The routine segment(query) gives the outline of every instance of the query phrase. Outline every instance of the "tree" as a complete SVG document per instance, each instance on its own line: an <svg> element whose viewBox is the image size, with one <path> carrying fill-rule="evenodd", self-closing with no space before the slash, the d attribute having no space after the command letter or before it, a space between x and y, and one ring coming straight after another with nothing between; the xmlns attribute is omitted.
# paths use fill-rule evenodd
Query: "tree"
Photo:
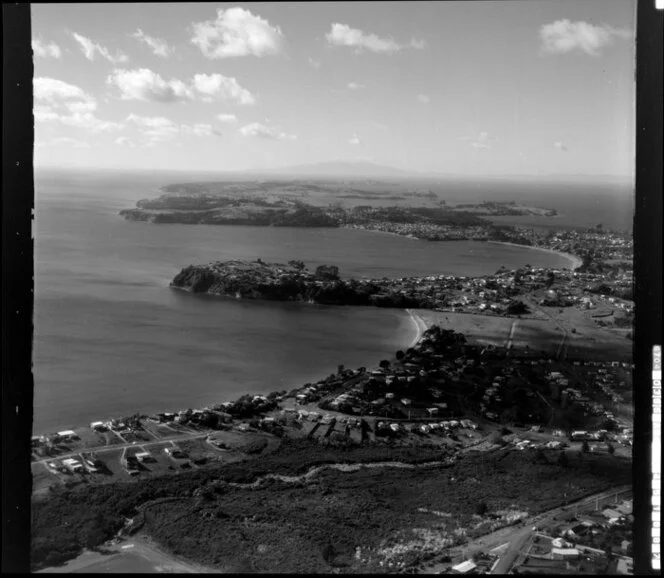
<svg viewBox="0 0 664 578"><path fill-rule="evenodd" d="M402 361L404 359L405 355L403 351L402 350L398 350L396 353L396 358L398 361Z"/></svg>
<svg viewBox="0 0 664 578"><path fill-rule="evenodd" d="M297 260L291 260L287 262L290 265L294 268L301 271L305 269L306 267L303 261Z"/></svg>
<svg viewBox="0 0 664 578"><path fill-rule="evenodd" d="M569 464L569 460L566 453L564 452L565 451L561 452L556 463L560 466L566 468Z"/></svg>
<svg viewBox="0 0 664 578"><path fill-rule="evenodd" d="M529 309L526 304L519 300L512 300L509 304L507 308L507 313L510 315L519 315L524 314L529 312Z"/></svg>
<svg viewBox="0 0 664 578"><path fill-rule="evenodd" d="M316 268L315 273L315 277L320 280L329 280L334 281L339 279L339 271L337 266L331 265L321 265Z"/></svg>
<svg viewBox="0 0 664 578"><path fill-rule="evenodd" d="M584 453L588 453L590 450L590 448L587 440L584 440L582 446L582 452Z"/></svg>
<svg viewBox="0 0 664 578"><path fill-rule="evenodd" d="M391 365L389 360L385 359L384 359L380 361L379 366L381 368L385 370L389 369L390 365Z"/></svg>
<svg viewBox="0 0 664 578"><path fill-rule="evenodd" d="M517 409L513 406L506 409L501 413L500 418L500 423L504 425L511 423L516 421L517 413Z"/></svg>
<svg viewBox="0 0 664 578"><path fill-rule="evenodd" d="M487 502L481 501L477 504L476 509L476 514L480 516L484 516L488 511L488 507L486 503Z"/></svg>
<svg viewBox="0 0 664 578"><path fill-rule="evenodd" d="M546 288L550 288L553 284L555 280L555 276L553 272L548 270L545 282L545 284Z"/></svg>
<svg viewBox="0 0 664 578"><path fill-rule="evenodd" d="M613 455L615 452L615 448L612 443L611 445L610 443L608 444L607 445L607 450L610 455Z"/></svg>
<svg viewBox="0 0 664 578"><path fill-rule="evenodd" d="M538 448L535 455L534 460L535 463L545 464L549 464L549 461L544 452L541 448Z"/></svg>

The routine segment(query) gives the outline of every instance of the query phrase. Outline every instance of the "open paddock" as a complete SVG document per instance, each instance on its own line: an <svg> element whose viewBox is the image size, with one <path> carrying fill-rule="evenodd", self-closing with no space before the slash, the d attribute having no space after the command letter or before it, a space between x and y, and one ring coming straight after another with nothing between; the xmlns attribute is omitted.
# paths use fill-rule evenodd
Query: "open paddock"
<svg viewBox="0 0 664 578"><path fill-rule="evenodd" d="M440 312L420 309L414 311L428 326L438 325L445 329L452 329L465 335L470 343L474 343L486 345L505 346L511 330L513 319L504 317L467 313Z"/></svg>
<svg viewBox="0 0 664 578"><path fill-rule="evenodd" d="M180 435L180 432L172 429L168 426L163 424L145 421L142 423L144 430L152 433L156 438L161 439L167 439L176 436Z"/></svg>
<svg viewBox="0 0 664 578"><path fill-rule="evenodd" d="M60 474L53 472L47 467L45 463L35 463L31 465L32 477L32 488L34 493L37 494L46 492L50 486L63 484L70 476L66 474Z"/></svg>
<svg viewBox="0 0 664 578"><path fill-rule="evenodd" d="M231 451L226 451L217 449L212 445L208 443L203 439L193 439L180 442L178 444L181 450L188 455L192 462L195 462L196 460L205 459L207 463L218 461L229 461L235 452Z"/></svg>
<svg viewBox="0 0 664 578"><path fill-rule="evenodd" d="M81 444L82 448L92 448L106 445L106 439L103 433L85 427L75 429L76 433L80 439L79 444Z"/></svg>
<svg viewBox="0 0 664 578"><path fill-rule="evenodd" d="M520 570L526 571L527 573L546 574L575 574L574 569L567 567L567 562L563 560L556 560L541 558L536 558L530 557L519 566Z"/></svg>
<svg viewBox="0 0 664 578"><path fill-rule="evenodd" d="M632 361L632 348L633 342L626 337L629 330L622 330L603 328L598 326L587 313L572 307L564 308L548 308L547 312L562 326L567 330L566 347L567 357L585 359L614 361Z"/></svg>
<svg viewBox="0 0 664 578"><path fill-rule="evenodd" d="M106 445L109 446L122 444L124 443L120 437L111 431L108 431L101 434L104 442L102 445Z"/></svg>
<svg viewBox="0 0 664 578"><path fill-rule="evenodd" d="M168 447L174 447L169 443L164 444L157 444L139 448L139 451L146 451L150 453L151 457L148 461L140 463L142 475L154 476L158 476L178 470L177 464L163 450ZM182 448L178 443L177 447Z"/></svg>
<svg viewBox="0 0 664 578"><path fill-rule="evenodd" d="M127 443L134 443L149 442L154 440L154 438L144 431L138 430L121 434Z"/></svg>
<svg viewBox="0 0 664 578"><path fill-rule="evenodd" d="M531 351L544 351L553 355L557 352L559 346L564 334L560 328L550 321L539 321L527 319L516 319L514 325L514 332L512 336L512 347L516 349L524 349L527 345Z"/></svg>
<svg viewBox="0 0 664 578"><path fill-rule="evenodd" d="M184 425L173 422L168 424L168 428L169 428L175 432L178 432L175 435L198 433L194 430Z"/></svg>
<svg viewBox="0 0 664 578"><path fill-rule="evenodd" d="M562 308L553 307L544 309L553 319L543 320L487 316L479 314L439 312L424 310L415 310L417 314L429 327L436 324L446 329L452 329L465 335L471 344L505 346L510 341L514 349L523 349L527 345L532 351L544 351L551 354L556 354L564 335L564 350L566 358L576 359L609 360L630 361L632 357L632 341L627 338L628 330L608 329L599 327L582 312L572 307Z"/></svg>
<svg viewBox="0 0 664 578"><path fill-rule="evenodd" d="M99 458L103 461L109 473L107 477L117 479L118 477L123 478L127 478L129 477L123 468L120 462L123 450L119 448L116 450L107 451L102 454L99 454Z"/></svg>

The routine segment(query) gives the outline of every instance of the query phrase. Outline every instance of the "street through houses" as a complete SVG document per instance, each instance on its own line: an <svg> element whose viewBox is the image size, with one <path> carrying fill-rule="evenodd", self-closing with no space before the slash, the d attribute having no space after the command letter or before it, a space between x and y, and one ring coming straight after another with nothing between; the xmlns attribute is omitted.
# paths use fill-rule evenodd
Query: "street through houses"
<svg viewBox="0 0 664 578"><path fill-rule="evenodd" d="M537 532L537 528L553 521L556 517L590 507L598 507L602 501L615 499L619 496L631 494L632 486L621 486L591 495L569 504L530 517L515 525L499 529L458 547L454 547L440 554L454 558L469 559L481 552L486 553L495 548L509 544L493 570L491 574L505 574L509 572L520 553L531 537ZM421 569L421 573L433 574L442 573L449 570L450 562L429 564Z"/></svg>

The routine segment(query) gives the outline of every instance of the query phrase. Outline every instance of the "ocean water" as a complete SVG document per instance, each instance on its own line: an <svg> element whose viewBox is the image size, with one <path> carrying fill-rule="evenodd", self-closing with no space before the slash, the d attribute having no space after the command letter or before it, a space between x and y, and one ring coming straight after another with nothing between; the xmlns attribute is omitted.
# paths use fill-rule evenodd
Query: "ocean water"
<svg viewBox="0 0 664 578"><path fill-rule="evenodd" d="M311 267L324 263L336 264L343 275L375 277L451 273L470 275L492 273L501 266L568 266L567 258L524 248L468 242L430 243L365 231L174 225L153 225L126 221L116 214L141 198L157 196L159 186L185 179L146 173L37 173L35 180L35 296L33 362L35 386L33 431L43 433L137 412L168 411L231 400L244 393L261 393L290 388L334 372L340 363L347 367L370 366L412 343L417 329L404 311L248 301L192 295L169 289L168 283L183 266L223 259L303 260Z"/></svg>

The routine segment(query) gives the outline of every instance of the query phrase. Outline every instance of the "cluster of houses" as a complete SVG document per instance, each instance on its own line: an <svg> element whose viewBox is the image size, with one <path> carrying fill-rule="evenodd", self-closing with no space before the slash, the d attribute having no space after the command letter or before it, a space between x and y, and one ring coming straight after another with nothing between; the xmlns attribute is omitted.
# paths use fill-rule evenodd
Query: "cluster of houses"
<svg viewBox="0 0 664 578"><path fill-rule="evenodd" d="M418 432L424 434L436 433L444 435L452 435L456 430L463 429L477 430L478 425L470 420L464 419L453 419L439 422L415 423L389 423L385 421L378 421L376 424L376 431L377 435L389 429L391 431L395 433L411 433Z"/></svg>
<svg viewBox="0 0 664 578"><path fill-rule="evenodd" d="M585 249L592 249L596 257L602 259L627 259L632 257L633 253L633 238L629 236L615 233L608 231L581 231L571 230L563 231L561 230L554 233L551 237L544 241L543 246L554 250L566 252L574 252L576 247L581 246Z"/></svg>
<svg viewBox="0 0 664 578"><path fill-rule="evenodd" d="M61 443L65 443L78 440L79 438L78 434L73 430L64 430L53 434L33 436L31 438L31 445L33 449L44 446Z"/></svg>
<svg viewBox="0 0 664 578"><path fill-rule="evenodd" d="M582 407L589 414L595 416L601 416L608 420L615 420L614 414L608 410L598 401L589 399L588 392L582 392L580 389L569 387L569 379L559 372L555 371L549 373L545 376L549 384L552 399L560 401L563 407L575 403ZM586 372L587 378L585 382L586 389L594 388L600 390L615 403L623 402L623 398L614 388L618 385L625 388L626 382L618 380L615 374L611 373L610 368L631 368L633 364L615 361L610 362L582 361L574 361L572 365L577 366L583 365L597 367L598 369Z"/></svg>
<svg viewBox="0 0 664 578"><path fill-rule="evenodd" d="M99 472L103 467L103 462L95 457L85 456L81 455L81 459L77 459L72 457L64 459L60 462L55 461L46 463L47 468L56 473L86 474L86 472L95 473Z"/></svg>
<svg viewBox="0 0 664 578"><path fill-rule="evenodd" d="M613 526L624 524L630 524L634 522L633 509L633 499L627 499L620 503L608 505L602 509L589 514L577 514L573 521L566 526L560 529L563 538L572 542L577 545L582 545L587 542L590 536L598 537L604 534ZM620 545L619 551L627 553L632 543L630 540L623 540Z"/></svg>
<svg viewBox="0 0 664 578"><path fill-rule="evenodd" d="M60 444L65 444L79 441L80 439L79 435L73 430L65 430L52 434L31 436L31 448L34 455L41 457L53 455L58 452L57 446Z"/></svg>
<svg viewBox="0 0 664 578"><path fill-rule="evenodd" d="M358 223L345 225L348 227L354 228L392 233L412 238L431 240L477 240L479 241L488 240L489 234L485 226L465 226L443 225L422 222L418 223L402 223L387 221L373 221L368 223Z"/></svg>
<svg viewBox="0 0 664 578"><path fill-rule="evenodd" d="M623 396L616 390L617 385L623 389L626 385L625 381L619 381L616 376L605 369L602 368L595 371L588 372L588 380L590 385L600 390L615 403L623 403Z"/></svg>
<svg viewBox="0 0 664 578"><path fill-rule="evenodd" d="M365 374L364 367L354 371L341 368L337 375L333 375L312 384L310 383L304 385L295 396L296 403L305 404L317 401L330 392L340 388L346 384L349 380ZM335 397L330 404L333 409L338 409L340 405L347 405L351 396L348 394Z"/></svg>

